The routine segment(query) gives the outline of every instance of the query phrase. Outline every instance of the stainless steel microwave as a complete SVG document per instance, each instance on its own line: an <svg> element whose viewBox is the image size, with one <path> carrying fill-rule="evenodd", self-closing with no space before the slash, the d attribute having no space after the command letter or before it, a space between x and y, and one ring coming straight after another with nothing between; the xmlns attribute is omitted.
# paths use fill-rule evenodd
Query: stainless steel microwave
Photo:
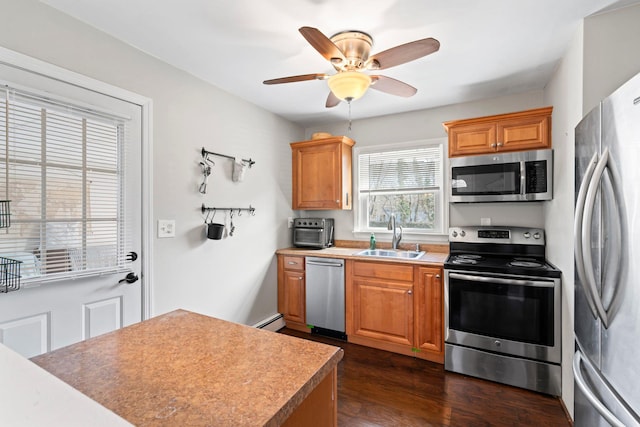
<svg viewBox="0 0 640 427"><path fill-rule="evenodd" d="M473 156L450 158L450 202L498 202L521 201L538 201L551 200L553 196L553 150L548 149Z"/></svg>

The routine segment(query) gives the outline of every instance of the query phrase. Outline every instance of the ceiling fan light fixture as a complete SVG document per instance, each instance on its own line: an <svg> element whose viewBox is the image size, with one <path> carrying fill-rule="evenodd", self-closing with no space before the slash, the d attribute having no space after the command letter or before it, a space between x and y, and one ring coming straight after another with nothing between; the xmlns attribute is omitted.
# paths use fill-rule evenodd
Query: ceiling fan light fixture
<svg viewBox="0 0 640 427"><path fill-rule="evenodd" d="M328 78L328 85L333 94L338 98L349 102L358 99L363 96L371 83L371 77L368 75L360 72L352 71L344 71L336 74Z"/></svg>

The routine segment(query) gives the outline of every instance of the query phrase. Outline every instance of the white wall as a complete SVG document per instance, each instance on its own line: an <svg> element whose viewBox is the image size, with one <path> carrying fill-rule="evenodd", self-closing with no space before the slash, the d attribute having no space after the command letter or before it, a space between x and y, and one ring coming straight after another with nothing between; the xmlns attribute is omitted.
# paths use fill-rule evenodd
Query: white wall
<svg viewBox="0 0 640 427"><path fill-rule="evenodd" d="M545 102L554 106L552 133L554 152L554 199L545 204L544 215L544 226L547 238L547 259L563 271L562 288L562 399L573 417L574 388L572 370L572 360L574 344L574 282L573 239L574 189L574 129L582 117L582 90L583 36L582 25L576 33L559 66L545 90Z"/></svg>
<svg viewBox="0 0 640 427"><path fill-rule="evenodd" d="M346 135L356 141L356 147L379 145L437 138L446 138L447 134L442 123L451 120L506 113L545 106L542 90L429 109L368 119L353 120L352 131L348 133L348 122L334 122L310 127L305 130L307 139L314 132L324 131L336 135ZM480 217L490 217L493 225L532 226L543 227L543 202L530 203L501 203L459 204L451 205L449 219L450 225L480 225ZM324 216L336 218L336 239L353 240L353 211L299 212L303 216ZM352 103L352 112L357 118L358 102L366 102L366 97ZM380 241L390 241L391 234L381 236ZM343 102L338 108L348 108Z"/></svg>
<svg viewBox="0 0 640 427"><path fill-rule="evenodd" d="M291 166L288 142L304 138L303 129L158 60L34 0L0 0L0 44L4 47L120 87L153 99L154 185L154 230L157 219L175 219L177 233L174 239L154 239L153 315L177 308L183 308L250 325L276 313L276 268L274 250L287 245L286 217L291 215ZM235 218L236 236L220 241L207 241L204 236L203 218L199 210L203 202L209 206L240 207L252 205L256 208L256 216ZM231 161L224 159L216 159L206 196L196 192L201 176L198 162L202 146L212 151L255 159L256 165L246 173L245 183L231 183ZM220 213L215 220L223 219Z"/></svg>
<svg viewBox="0 0 640 427"><path fill-rule="evenodd" d="M638 41L640 41L640 27L638 23L640 15L640 4L630 6L590 17L584 20L584 89L583 112L587 113L600 101L633 76L640 72L640 56L638 52Z"/></svg>

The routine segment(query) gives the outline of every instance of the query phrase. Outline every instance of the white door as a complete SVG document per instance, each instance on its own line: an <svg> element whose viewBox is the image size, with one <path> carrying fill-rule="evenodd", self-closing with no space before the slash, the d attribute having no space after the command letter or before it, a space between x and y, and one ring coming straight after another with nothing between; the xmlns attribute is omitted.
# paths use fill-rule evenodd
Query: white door
<svg viewBox="0 0 640 427"><path fill-rule="evenodd" d="M2 247L2 239L12 235L23 237L36 227L40 230L37 243L24 237L18 244L20 253L13 251L15 259L22 260L22 282L19 290L0 294L0 342L28 358L141 321L145 312L143 305L144 278L141 273L145 255L142 251L142 111L140 106L54 79L5 65L0 65L0 82L40 95L72 103L94 113L100 122L101 115L117 117L127 137L123 140L117 132L121 149L117 155L100 145L103 141L114 137L100 127L90 135L89 125L83 125L81 147L65 139L65 129L59 132L63 141L53 140L29 153L13 156L24 160L10 162L8 155L2 154L0 184L6 179L0 199L13 196L11 225L7 230L0 229L0 252L7 249ZM15 189L15 181L22 181L21 186L28 187L30 177L37 175L42 170L42 186L33 185L34 190ZM67 201L54 199L60 187L80 189ZM112 172L123 168L125 172L115 190ZM120 253L120 263L108 264L113 252ZM122 264L122 254L129 254L135 259ZM4 190L12 179L14 189ZM44 262L57 261L46 269ZM87 221L87 211L96 217ZM79 211L76 218L68 212ZM80 166L72 165L76 159ZM119 194L116 199L110 192ZM61 220L58 214L67 216Z"/></svg>

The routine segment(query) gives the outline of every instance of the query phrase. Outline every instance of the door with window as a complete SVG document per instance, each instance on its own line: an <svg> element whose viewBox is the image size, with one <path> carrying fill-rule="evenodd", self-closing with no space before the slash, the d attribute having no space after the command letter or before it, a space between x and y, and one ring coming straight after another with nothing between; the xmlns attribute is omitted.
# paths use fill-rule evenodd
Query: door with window
<svg viewBox="0 0 640 427"><path fill-rule="evenodd" d="M139 279L142 263L142 194L141 159L142 123L141 106L107 95L2 64L0 71L0 200L9 200L10 227L0 229L0 262L4 259L20 264L20 289L0 294L0 342L25 356L30 357L114 330L142 320L143 306L143 281Z"/></svg>

